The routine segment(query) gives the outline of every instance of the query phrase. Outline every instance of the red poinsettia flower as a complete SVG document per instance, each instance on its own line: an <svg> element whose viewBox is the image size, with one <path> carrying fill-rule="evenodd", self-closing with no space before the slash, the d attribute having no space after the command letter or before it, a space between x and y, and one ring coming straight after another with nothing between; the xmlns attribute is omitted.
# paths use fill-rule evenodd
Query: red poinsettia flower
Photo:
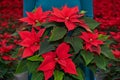
<svg viewBox="0 0 120 80"><path fill-rule="evenodd" d="M36 53L37 49L38 51L40 47L39 42L40 42L40 38L44 32L45 30L46 29L41 29L37 34L33 28L31 32L27 31L23 31L19 32L19 34L22 40L22 42L18 43L22 46L25 47L22 57L23 58L25 58L33 55L35 51Z"/></svg>
<svg viewBox="0 0 120 80"><path fill-rule="evenodd" d="M120 51L118 50L112 50L112 52L116 58L120 58Z"/></svg>
<svg viewBox="0 0 120 80"><path fill-rule="evenodd" d="M11 34L10 34L6 32L0 37L3 39L11 39L12 38Z"/></svg>
<svg viewBox="0 0 120 80"><path fill-rule="evenodd" d="M4 41L3 39L0 43L0 54L3 54L9 52L14 48L15 48L15 45L12 44L8 45L7 46L8 42L8 41L4 39Z"/></svg>
<svg viewBox="0 0 120 80"><path fill-rule="evenodd" d="M77 24L78 24L87 30L87 31L91 31L87 25L86 25L84 21L79 19L80 18L84 15L83 14L79 14L78 15L79 11L78 7L69 8L65 5L62 9L62 10L57 9L59 8L53 8L53 13L52 11L50 19L51 21L60 22L64 22L68 30L69 31L75 29Z"/></svg>
<svg viewBox="0 0 120 80"><path fill-rule="evenodd" d="M36 26L34 25L38 22L42 23L46 21L46 19L48 16L49 12L43 12L41 7L38 8L34 11L36 12L28 12L26 13L28 17L22 18L21 17L20 21L25 22L26 22L30 25Z"/></svg>
<svg viewBox="0 0 120 80"><path fill-rule="evenodd" d="M44 60L40 66L39 66L38 70L43 71L45 76L45 80L48 80L52 75L54 71L55 67L57 64L58 63L63 70L67 73L72 74L77 74L76 70L75 65L69 57L72 55L68 54L69 50L70 50L70 46L66 43L63 43L59 45L55 52L49 52L42 55L42 56L44 59Z"/></svg>
<svg viewBox="0 0 120 80"><path fill-rule="evenodd" d="M86 32L82 32L82 35L79 37L82 38L85 42L85 49L91 51L92 52L96 52L94 53L100 54L101 50L100 45L104 43L102 42L104 41L98 40L98 33L94 33Z"/></svg>

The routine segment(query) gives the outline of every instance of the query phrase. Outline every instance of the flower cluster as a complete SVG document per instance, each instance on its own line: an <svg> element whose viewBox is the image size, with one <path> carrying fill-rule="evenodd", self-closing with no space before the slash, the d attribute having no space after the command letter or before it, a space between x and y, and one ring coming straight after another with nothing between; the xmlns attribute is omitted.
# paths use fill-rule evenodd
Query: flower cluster
<svg viewBox="0 0 120 80"><path fill-rule="evenodd" d="M71 74L73 74L77 75L77 71L76 70L75 65L72 60L71 58L68 58L72 55L68 54L70 50L70 46L66 43L62 43L57 47L56 51L53 52L53 51L43 54L42 56L44 59L44 60L40 66L38 68L39 71L43 71L45 75L45 80L48 80L51 76L52 78L53 72L54 74L55 67L58 63L59 64L62 70L63 68L64 72Z"/></svg>
<svg viewBox="0 0 120 80"><path fill-rule="evenodd" d="M22 6L22 1L20 0L8 0L10 1L6 0L0 0L0 6L1 4L0 9L0 30L7 29L5 28L9 29L8 28L12 30L13 28L14 30L16 26L17 27L19 24L17 18L18 20L21 16L22 18L22 8L21 4Z"/></svg>
<svg viewBox="0 0 120 80"><path fill-rule="evenodd" d="M60 9L54 7L52 11L49 11L43 12L41 7L37 8L34 12L26 12L27 16L28 17L22 18L20 17L22 17L22 0L0 0L0 55L0 63L3 64L3 60L5 64L0 66L0 77L1 79L1 73L4 78L4 76L7 72L11 74L8 70L6 73L6 67L7 69L9 65L9 70L11 71L12 69L10 70L10 65L12 67L15 65L11 62L17 59L12 57L16 55L12 54L18 52L18 55L22 57L23 59L18 67L18 73L20 71L19 70L23 70L23 66L27 66L29 68L24 70L29 70L33 75L32 74L32 79L37 78L41 78L42 80L42 72L44 73L45 79L46 80L50 79L51 78L53 74L55 79L56 79L60 76L62 80L64 74L64 77L65 80L73 78L77 79L81 78L81 79L85 76L84 75L83 72L79 66L79 63L90 68L92 67L96 67L105 70L107 65L108 60L105 59L114 59L113 55L114 53L115 58L120 59L120 22L119 24L120 18L120 7L119 9L120 1L118 0L94 0L94 19L99 22L101 23L97 31L93 30L97 27L98 23L94 22L91 27L91 22L87 22L92 20L92 19L88 20L89 19L84 17L84 14L79 14L79 11L77 7L70 8L66 6ZM19 42L15 36L12 36L14 32L15 32L19 25L18 18L21 18L20 20L22 22L26 22L26 23L31 26L26 27L26 24L24 31L18 31L23 29L24 26L21 27L17 30L19 35L20 35L21 41ZM107 33L111 36L108 38L114 41L111 45L107 44L108 36L106 36ZM16 46L16 44L18 44L23 47L18 50ZM104 63L100 63L102 59ZM59 75L56 75L56 73L59 74ZM117 67L119 66L115 64ZM82 77L81 77L82 73L83 75ZM84 22L87 20L89 21ZM112 50L108 49L111 48ZM96 26L94 25L97 24Z"/></svg>
<svg viewBox="0 0 120 80"><path fill-rule="evenodd" d="M10 53L9 52L13 50L15 47L16 46L14 42L11 41L16 38L13 37L15 36L12 36L8 33L3 33L5 34L0 34L0 57L4 60L9 60L7 61L11 60L15 60L15 58L12 58Z"/></svg>
<svg viewBox="0 0 120 80"><path fill-rule="evenodd" d="M11 35L14 33L12 32L15 32L16 28L15 28L18 23L16 20L20 18L22 15L22 2L19 0L8 0L10 1L6 0L0 0L0 6L1 4L0 9L0 56L5 60L15 60L11 58L9 54L9 52L13 50L15 48L16 44L16 37Z"/></svg>
<svg viewBox="0 0 120 80"><path fill-rule="evenodd" d="M17 19L20 19L18 18L22 17L22 0L0 0L0 80L13 80L13 76L15 75L13 75L16 68L17 62L17 55L16 55L18 50L17 47L18 40L17 36L14 36L17 34L14 34L20 23L19 23Z"/></svg>
<svg viewBox="0 0 120 80"><path fill-rule="evenodd" d="M112 53L111 51L107 56L105 49L110 50L106 41L107 40L106 35L98 34L99 33L94 31L95 29L99 24L92 19L91 18L87 18L83 15L85 14L79 13L78 7L69 8L66 4L65 6L64 6L60 9L53 7L53 11L49 11L43 12L41 7L37 8L36 9L35 11L31 12L26 12L28 17L22 18L19 20L26 23L30 26L23 31L19 31L19 36L20 34L21 42L18 44L23 48L23 52L21 56L24 59L20 62L22 63L26 62L28 67L35 65L34 70L30 68L26 69L27 70L28 70L33 74L32 79L36 78L37 75L33 75L36 74L42 75L42 71L44 73L44 77L40 77L40 79L45 78L43 79L47 80L52 77L53 74L55 79L57 79L59 75L60 77L61 75L61 79L71 77L68 75L72 75L71 78L73 78L78 79L81 74L85 75L84 74L79 66L80 63L84 65L84 66L91 65L105 70L107 65L106 57L109 61L109 59L114 58L114 56L109 56L113 54ZM100 63L101 59L105 61L105 65L101 64ZM88 26L92 24L89 21L93 21L95 25L90 26ZM19 65L18 68L22 68L23 65ZM87 19L88 21L86 24ZM57 73L58 75L55 74Z"/></svg>
<svg viewBox="0 0 120 80"><path fill-rule="evenodd" d="M114 42L111 47L112 47L113 51L113 55L114 54L116 58L120 58L120 32L111 32L111 34L110 32L111 36L114 40Z"/></svg>
<svg viewBox="0 0 120 80"><path fill-rule="evenodd" d="M6 0L0 0L0 6L1 4L0 9L0 17L3 19L9 20L10 18L15 19L19 19L22 15L22 1L20 0L8 0L10 1Z"/></svg>
<svg viewBox="0 0 120 80"><path fill-rule="evenodd" d="M101 46L103 43L103 41L99 40L98 39L98 34L96 33L91 33L83 32L81 36L79 37L82 38L85 42L85 49L90 51L91 52L95 52L93 53L100 54L101 52L100 44Z"/></svg>
<svg viewBox="0 0 120 80"><path fill-rule="evenodd" d="M10 1L6 0L0 0L0 6L1 4L0 9L0 57L1 55L2 59L7 60L15 60L14 58L12 59L10 54L9 53L15 48L17 40L15 36L13 36L11 35L15 32L16 28L15 28L18 24L17 18L18 20L22 15L22 2L19 0L8 0Z"/></svg>
<svg viewBox="0 0 120 80"><path fill-rule="evenodd" d="M120 14L119 10L120 11L119 7L120 1L118 0L105 0L107 1L99 0L94 0L94 16L95 20L98 20L96 21L101 22L100 28L103 30L106 29L110 28L115 26L118 27L118 30L120 25L119 23L120 17L119 19L120 15Z"/></svg>
<svg viewBox="0 0 120 80"><path fill-rule="evenodd" d="M112 40L111 45L112 53L114 54L115 58L120 59L120 39L119 41L120 37L120 22L119 24L120 18L120 7L119 9L120 1L118 0L105 0L107 1L101 0L94 0L94 16L95 20L101 23L100 25L100 29L99 27L98 32L102 33L103 34L109 34L110 36L110 38L108 39ZM108 67L108 71L107 73L103 72L103 75L107 75L103 77L106 77L105 80L108 79L113 79L117 78L115 79L117 80L118 77L118 80L119 80L119 77L120 75L116 75L119 74L120 71L118 70L119 68L119 60L118 62L116 61L112 61L110 64L112 65ZM108 74L113 74L111 75Z"/></svg>
<svg viewBox="0 0 120 80"><path fill-rule="evenodd" d="M40 29L38 33L37 34L33 28L31 32L27 31L23 31L19 32L20 36L22 40L23 41L18 44L24 47L25 47L22 57L23 58L24 58L34 55L34 54L38 49L39 51L40 45L39 44L40 38L44 32L46 30L44 29ZM32 36L32 40L31 38ZM26 53L27 53L27 54L26 55Z"/></svg>
<svg viewBox="0 0 120 80"><path fill-rule="evenodd" d="M11 79L9 80L13 79L13 72L15 71L16 67L17 63L16 65L17 56L16 58L17 51L16 40L17 40L15 36L13 36L9 33L5 32L6 33L1 33L0 36L0 79ZM8 76L9 75L11 76Z"/></svg>
<svg viewBox="0 0 120 80"><path fill-rule="evenodd" d="M108 34L113 38L115 43L111 46L113 50L113 55L114 53L116 58L118 58L120 57L120 47L119 49L120 45L120 40L119 42L120 36L119 37L120 25L119 23L120 19L120 12L119 12L120 10L118 4L119 6L120 2L119 0L108 0L104 1L100 0L102 1L98 0L94 0L94 16L95 20L98 20L96 21L101 22L100 26L99 31L101 31L106 34ZM116 54L118 54L118 56L116 57ZM117 49L117 53L116 51Z"/></svg>

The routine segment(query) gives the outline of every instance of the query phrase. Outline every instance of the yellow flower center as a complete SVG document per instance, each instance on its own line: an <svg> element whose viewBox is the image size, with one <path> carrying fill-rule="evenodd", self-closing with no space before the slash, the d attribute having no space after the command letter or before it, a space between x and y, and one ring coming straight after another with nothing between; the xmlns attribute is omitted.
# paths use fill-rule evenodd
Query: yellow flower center
<svg viewBox="0 0 120 80"><path fill-rule="evenodd" d="M71 18L67 17L64 19L68 20Z"/></svg>
<svg viewBox="0 0 120 80"><path fill-rule="evenodd" d="M91 43L93 40L91 37L90 39Z"/></svg>
<svg viewBox="0 0 120 80"><path fill-rule="evenodd" d="M58 58L55 58L55 61L58 61Z"/></svg>
<svg viewBox="0 0 120 80"><path fill-rule="evenodd" d="M40 21L36 20L35 20L36 23Z"/></svg>
<svg viewBox="0 0 120 80"><path fill-rule="evenodd" d="M34 45L38 45L37 41L36 43L35 41Z"/></svg>

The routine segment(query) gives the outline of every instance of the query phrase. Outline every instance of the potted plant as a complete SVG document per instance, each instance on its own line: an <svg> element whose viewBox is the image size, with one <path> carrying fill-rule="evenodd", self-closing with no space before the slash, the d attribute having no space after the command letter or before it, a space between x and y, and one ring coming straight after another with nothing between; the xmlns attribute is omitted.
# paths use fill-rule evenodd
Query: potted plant
<svg viewBox="0 0 120 80"><path fill-rule="evenodd" d="M25 22L30 26L24 27L24 31L19 31L18 33L20 37L21 41L19 44L22 47L20 48L21 54L21 60L16 70L16 73L20 73L28 71L29 74L31 74L31 80L47 80L51 78L51 79L58 80L85 80L85 74L82 67L80 67L81 65L85 67L87 67L92 70L94 74L98 68L104 70L106 70L108 63L111 59L113 60L115 59L110 48L109 47L109 42L108 35L99 34L98 32L94 31L97 27L98 27L99 23L90 18L86 17L85 18L84 11L79 12L78 7L74 7L70 8L69 7L65 5L62 9L55 8L54 7L52 11L49 11L43 12L41 7L37 8L31 12L27 12L27 17L19 19L21 20L19 21Z"/></svg>

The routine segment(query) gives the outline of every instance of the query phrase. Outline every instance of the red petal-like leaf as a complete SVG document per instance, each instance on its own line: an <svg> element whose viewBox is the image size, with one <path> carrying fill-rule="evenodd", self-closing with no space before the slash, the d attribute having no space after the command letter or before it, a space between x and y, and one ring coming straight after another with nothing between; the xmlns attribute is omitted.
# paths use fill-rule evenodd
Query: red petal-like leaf
<svg viewBox="0 0 120 80"><path fill-rule="evenodd" d="M46 29L44 27L43 29L41 28L37 34L39 37L43 37L42 36Z"/></svg>
<svg viewBox="0 0 120 80"><path fill-rule="evenodd" d="M31 39L27 38L25 39L21 42L18 44L24 47L29 47L34 43Z"/></svg>
<svg viewBox="0 0 120 80"><path fill-rule="evenodd" d="M45 80L47 80L52 77L54 70L48 70L50 71L46 71L44 72L45 78Z"/></svg>
<svg viewBox="0 0 120 80"><path fill-rule="evenodd" d="M72 55L68 54L68 53L70 49L70 47L67 43L63 42L65 43L60 44L56 50L56 53L59 59L64 59L70 57Z"/></svg>
<svg viewBox="0 0 120 80"><path fill-rule="evenodd" d="M101 51L101 50L100 46L91 46L91 48L89 50L92 52L96 53L96 54L100 55Z"/></svg>
<svg viewBox="0 0 120 80"><path fill-rule="evenodd" d="M84 21L80 20L79 25L80 23L80 26L84 28L86 31L91 32L92 32L89 27Z"/></svg>
<svg viewBox="0 0 120 80"><path fill-rule="evenodd" d="M71 59L67 59L65 60L67 64L67 66L65 66L61 65L61 68L67 73L72 74L76 74L77 76L77 73L75 65L72 61Z"/></svg>
<svg viewBox="0 0 120 80"><path fill-rule="evenodd" d="M39 45L35 45L31 46L31 49L33 53L40 49L40 45L38 44Z"/></svg>
<svg viewBox="0 0 120 80"><path fill-rule="evenodd" d="M47 71L47 70L51 70L55 68L56 61L55 60L56 54L53 52L49 52L47 53L42 55L44 59L44 60L40 66L39 66L38 70Z"/></svg>
<svg viewBox="0 0 120 80"><path fill-rule="evenodd" d="M22 58L26 58L32 56L34 54L30 48L25 48L23 53Z"/></svg>
<svg viewBox="0 0 120 80"><path fill-rule="evenodd" d="M34 20L31 19L27 17L19 19L20 21L28 23L30 25L35 25L35 24Z"/></svg>
<svg viewBox="0 0 120 80"><path fill-rule="evenodd" d="M64 16L58 8L53 8L53 12L54 10L53 15L59 18L63 18L64 20Z"/></svg>
<svg viewBox="0 0 120 80"><path fill-rule="evenodd" d="M73 23L69 21L65 21L65 24L68 30L69 31L75 29L76 25Z"/></svg>
<svg viewBox="0 0 120 80"><path fill-rule="evenodd" d="M120 58L120 51L118 50L112 50L112 52L116 58Z"/></svg>
<svg viewBox="0 0 120 80"><path fill-rule="evenodd" d="M20 32L19 33L19 34L21 38L21 39L25 39L26 37L30 37L30 35L31 33L27 31L22 31Z"/></svg>

